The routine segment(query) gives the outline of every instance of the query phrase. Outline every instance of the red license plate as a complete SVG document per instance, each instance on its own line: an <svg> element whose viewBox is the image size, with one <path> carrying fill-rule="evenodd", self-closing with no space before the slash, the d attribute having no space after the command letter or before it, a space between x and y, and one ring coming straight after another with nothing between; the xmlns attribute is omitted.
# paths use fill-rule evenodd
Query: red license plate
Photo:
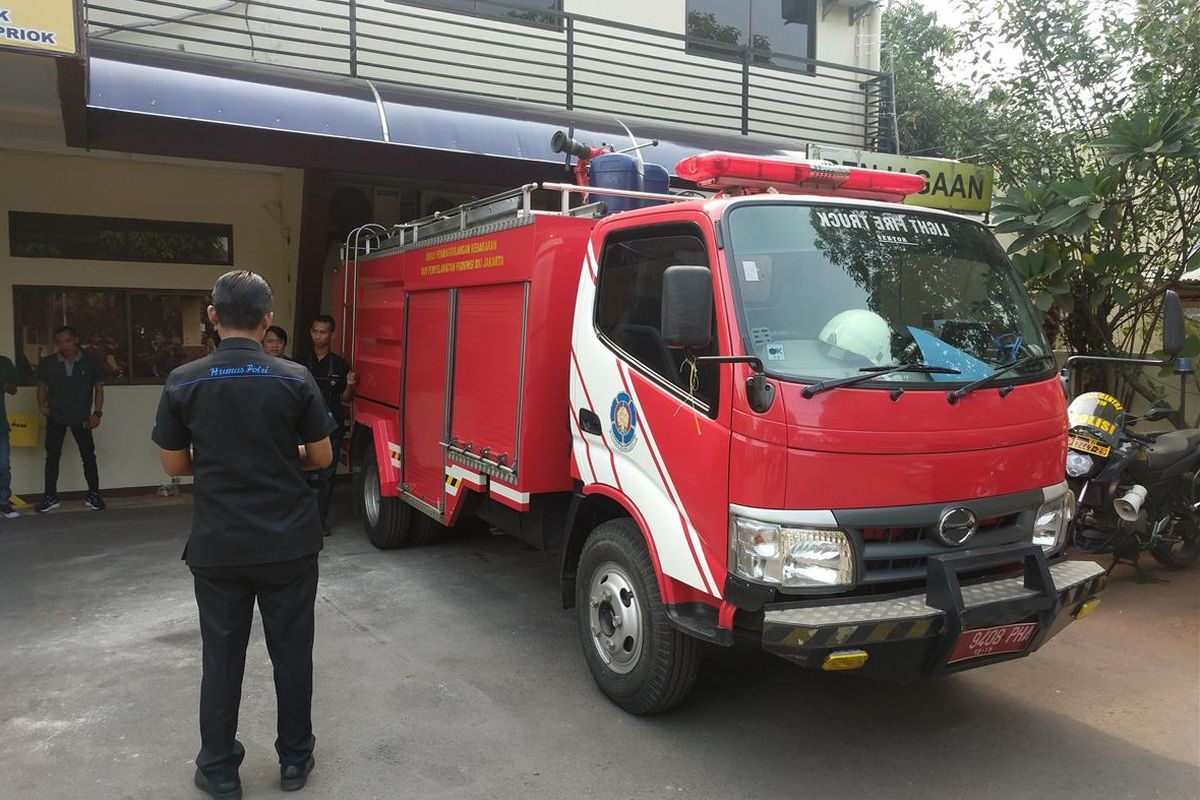
<svg viewBox="0 0 1200 800"><path fill-rule="evenodd" d="M992 655L1023 651L1032 639L1038 628L1038 623L1016 623L1014 624L964 631L959 638L947 663L951 664Z"/></svg>

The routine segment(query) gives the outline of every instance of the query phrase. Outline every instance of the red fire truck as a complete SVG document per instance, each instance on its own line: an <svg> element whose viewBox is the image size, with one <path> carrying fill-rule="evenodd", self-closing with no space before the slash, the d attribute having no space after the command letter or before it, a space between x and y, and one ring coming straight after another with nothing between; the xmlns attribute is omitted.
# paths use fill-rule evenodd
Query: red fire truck
<svg viewBox="0 0 1200 800"><path fill-rule="evenodd" d="M576 610L584 655L598 686L617 705L637 715L667 709L684 698L696 678L703 643L727 647L742 634L801 666L902 680L963 670L1026 656L1097 605L1104 571L1092 562L1066 560L1062 547L1073 501L1063 480L1066 445L1065 398L1052 355L1014 271L990 232L975 221L899 203L924 186L922 177L801 161L706 152L679 162L676 175L716 194L646 192L641 165L632 183L532 184L388 231L368 225L349 238L343 270L346 345L360 378L349 448L357 502L371 543L385 549L427 542L471 516L539 548L561 552L562 601ZM604 152L563 138L584 179ZM537 209L547 192L560 194L551 211Z"/></svg>

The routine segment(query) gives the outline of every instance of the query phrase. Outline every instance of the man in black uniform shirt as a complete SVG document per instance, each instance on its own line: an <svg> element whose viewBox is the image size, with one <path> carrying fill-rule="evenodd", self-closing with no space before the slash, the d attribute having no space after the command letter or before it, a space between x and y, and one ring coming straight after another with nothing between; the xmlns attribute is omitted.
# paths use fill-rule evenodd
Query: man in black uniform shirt
<svg viewBox="0 0 1200 800"><path fill-rule="evenodd" d="M302 789L314 764L311 710L314 607L318 578L317 555L324 545L316 501L303 471L323 468L333 460L329 437L336 426L311 375L300 365L264 354L260 342L271 321L272 291L264 279L249 271L232 271L217 280L207 314L222 336L214 354L174 369L165 382L153 433L168 475L195 474L193 527L183 554L193 574L203 645L203 672L200 701L201 748L196 760L195 784L220 800L236 800L242 796L238 770L245 752L236 735L247 643L256 598L274 671L278 710L278 751L283 790Z"/></svg>
<svg viewBox="0 0 1200 800"><path fill-rule="evenodd" d="M60 506L57 491L61 454L66 432L70 430L78 447L88 488L85 504L93 510L105 510L105 503L99 492L99 480L93 432L101 423L104 401L103 370L101 364L80 350L78 333L71 326L61 326L53 333L58 352L41 358L37 370L37 394L40 410L47 420L45 443L46 451L43 499L35 510L43 514Z"/></svg>
<svg viewBox="0 0 1200 800"><path fill-rule="evenodd" d="M330 467L310 473L310 481L317 490L321 523L325 536L330 533L326 523L331 499L332 483L336 470L342 442L344 404L349 403L355 392L357 377L343 357L331 351L331 342L336 323L332 315L324 314L316 317L309 330L314 351L303 362L315 379L320 388L328 409L332 413L337 424L337 430L331 437L334 459Z"/></svg>

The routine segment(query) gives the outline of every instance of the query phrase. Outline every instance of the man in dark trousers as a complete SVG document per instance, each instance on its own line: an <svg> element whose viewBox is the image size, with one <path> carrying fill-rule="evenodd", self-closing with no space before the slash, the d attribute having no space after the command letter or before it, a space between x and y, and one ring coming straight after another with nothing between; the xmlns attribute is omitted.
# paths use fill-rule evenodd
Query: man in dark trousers
<svg viewBox="0 0 1200 800"><path fill-rule="evenodd" d="M328 410L332 413L337 424L337 430L331 437L334 456L333 464L324 469L310 473L310 481L317 490L321 523L325 536L330 534L327 522L332 490L332 481L335 475L342 442L344 405L353 398L357 382L357 376L343 357L331 350L332 335L336 327L335 319L326 313L316 317L310 327L310 337L313 345L312 354L303 362L315 379L322 392Z"/></svg>
<svg viewBox="0 0 1200 800"><path fill-rule="evenodd" d="M214 287L208 316L222 338L214 354L174 369L165 382L153 433L168 475L195 475L193 526L183 555L193 574L203 645L203 673L200 696L201 749L196 758L195 784L218 800L235 800L242 796L238 769L246 751L236 737L243 673L254 604L257 600L274 673L278 710L278 737L275 744L281 767L281 789L302 789L314 764L311 713L314 607L318 578L317 555L324 545L316 500L304 472L325 467L333 460L329 436L336 426L311 375L303 366L264 354L260 342L271 321L272 290L262 277L244 270L221 275Z"/></svg>
<svg viewBox="0 0 1200 800"><path fill-rule="evenodd" d="M103 369L101 364L81 351L77 330L69 326L62 326L55 330L54 337L58 352L41 358L37 369L38 401L41 412L47 419L45 442L46 452L43 499L35 510L42 514L59 507L57 485L62 448L67 430L71 431L80 452L88 491L84 503L93 510L105 510L105 503L100 493L93 432L101 424L104 402Z"/></svg>

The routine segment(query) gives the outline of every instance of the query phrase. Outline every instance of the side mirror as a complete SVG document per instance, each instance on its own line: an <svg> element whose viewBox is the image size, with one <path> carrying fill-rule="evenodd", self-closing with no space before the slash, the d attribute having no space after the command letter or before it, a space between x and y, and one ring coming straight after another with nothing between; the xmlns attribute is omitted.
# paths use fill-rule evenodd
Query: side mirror
<svg viewBox="0 0 1200 800"><path fill-rule="evenodd" d="M1174 360L1183 350L1185 339L1185 332L1184 317L1181 302L1176 292L1169 290L1164 294L1163 307L1163 326L1162 331L1163 350Z"/></svg>
<svg viewBox="0 0 1200 800"><path fill-rule="evenodd" d="M709 344L711 336L713 308L713 293L711 272L707 267L691 265L677 265L666 268L663 275L661 318L661 334L663 342L670 348L703 348Z"/></svg>

